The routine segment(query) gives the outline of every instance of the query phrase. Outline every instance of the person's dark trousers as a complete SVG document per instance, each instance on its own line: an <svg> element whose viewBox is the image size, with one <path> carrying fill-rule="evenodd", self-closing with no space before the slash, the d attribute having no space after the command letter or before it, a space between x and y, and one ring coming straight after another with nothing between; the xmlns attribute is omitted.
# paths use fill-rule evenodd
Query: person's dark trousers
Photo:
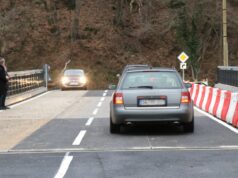
<svg viewBox="0 0 238 178"><path fill-rule="evenodd" d="M7 97L5 93L3 96L2 94L2 106L5 107L7 107L5 105L6 97Z"/></svg>
<svg viewBox="0 0 238 178"><path fill-rule="evenodd" d="M3 107L3 99L4 97L1 93L0 96L0 109L4 108Z"/></svg>

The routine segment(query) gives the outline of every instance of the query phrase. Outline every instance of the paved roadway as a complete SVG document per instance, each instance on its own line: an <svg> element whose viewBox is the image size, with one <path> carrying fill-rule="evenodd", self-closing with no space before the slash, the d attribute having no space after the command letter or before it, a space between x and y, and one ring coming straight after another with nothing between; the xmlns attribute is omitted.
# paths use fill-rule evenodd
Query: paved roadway
<svg viewBox="0 0 238 178"><path fill-rule="evenodd" d="M0 119L23 119L29 115L29 112L33 113L32 120L47 117L51 117L50 121L17 143L8 150L0 152L0 178L100 178L121 178L125 177L142 178L157 178L161 177L166 178L199 178L203 177L212 178L237 177L238 169L238 134L212 120L208 117L197 111L195 113L195 132L192 134L185 134L179 126L154 125L142 126L130 126L123 128L122 133L117 135L111 135L109 132L109 103L112 91L52 91L43 96L25 103L16 106L11 109L0 113ZM45 112L48 107L50 111Z"/></svg>

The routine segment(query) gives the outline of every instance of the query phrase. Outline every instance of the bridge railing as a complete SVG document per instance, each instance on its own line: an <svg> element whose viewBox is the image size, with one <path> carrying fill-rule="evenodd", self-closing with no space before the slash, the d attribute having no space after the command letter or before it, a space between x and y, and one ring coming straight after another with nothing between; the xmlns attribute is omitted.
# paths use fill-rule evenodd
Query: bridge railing
<svg viewBox="0 0 238 178"><path fill-rule="evenodd" d="M217 77L218 75L217 82L222 84L229 85L233 86L238 87L238 67L230 67L220 66L219 65L217 73L218 71Z"/></svg>
<svg viewBox="0 0 238 178"><path fill-rule="evenodd" d="M9 83L8 97L9 96L10 96L22 93L35 89L42 87L45 87L44 75L44 71L42 70L30 70L28 71L10 72L9 73L10 78Z"/></svg>
<svg viewBox="0 0 238 178"><path fill-rule="evenodd" d="M10 78L9 81L9 86L6 104L9 105L26 99L47 91L48 84L49 78L49 66L45 64L43 69L30 70L24 71L10 72L8 73Z"/></svg>

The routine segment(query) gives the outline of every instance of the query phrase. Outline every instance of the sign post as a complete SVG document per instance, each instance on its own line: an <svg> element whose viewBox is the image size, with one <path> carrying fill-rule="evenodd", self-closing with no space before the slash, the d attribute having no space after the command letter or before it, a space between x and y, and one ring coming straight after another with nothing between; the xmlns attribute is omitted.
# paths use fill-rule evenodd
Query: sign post
<svg viewBox="0 0 238 178"><path fill-rule="evenodd" d="M189 56L184 52L182 52L178 57L178 58L181 63L180 64L180 69L182 70L182 74L183 82L185 79L185 71L183 70L187 69L187 63L186 62L189 58Z"/></svg>

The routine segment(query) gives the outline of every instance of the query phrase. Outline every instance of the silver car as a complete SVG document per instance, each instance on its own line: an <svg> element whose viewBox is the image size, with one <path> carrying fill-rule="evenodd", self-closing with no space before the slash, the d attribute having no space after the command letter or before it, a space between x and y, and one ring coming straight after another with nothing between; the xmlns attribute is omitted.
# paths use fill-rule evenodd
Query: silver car
<svg viewBox="0 0 238 178"><path fill-rule="evenodd" d="M86 91L87 87L87 80L86 76L84 72L84 70L80 69L68 69L66 70L65 70L61 78L61 90L77 88L85 89Z"/></svg>
<svg viewBox="0 0 238 178"><path fill-rule="evenodd" d="M194 117L193 104L188 91L189 84L184 84L179 74L175 69L165 68L152 68L138 69L134 68L136 69L129 70L122 75L114 93L110 105L110 133L119 133L121 125L129 123L146 122L162 122L179 123L183 125L184 131L189 132L194 132Z"/></svg>

